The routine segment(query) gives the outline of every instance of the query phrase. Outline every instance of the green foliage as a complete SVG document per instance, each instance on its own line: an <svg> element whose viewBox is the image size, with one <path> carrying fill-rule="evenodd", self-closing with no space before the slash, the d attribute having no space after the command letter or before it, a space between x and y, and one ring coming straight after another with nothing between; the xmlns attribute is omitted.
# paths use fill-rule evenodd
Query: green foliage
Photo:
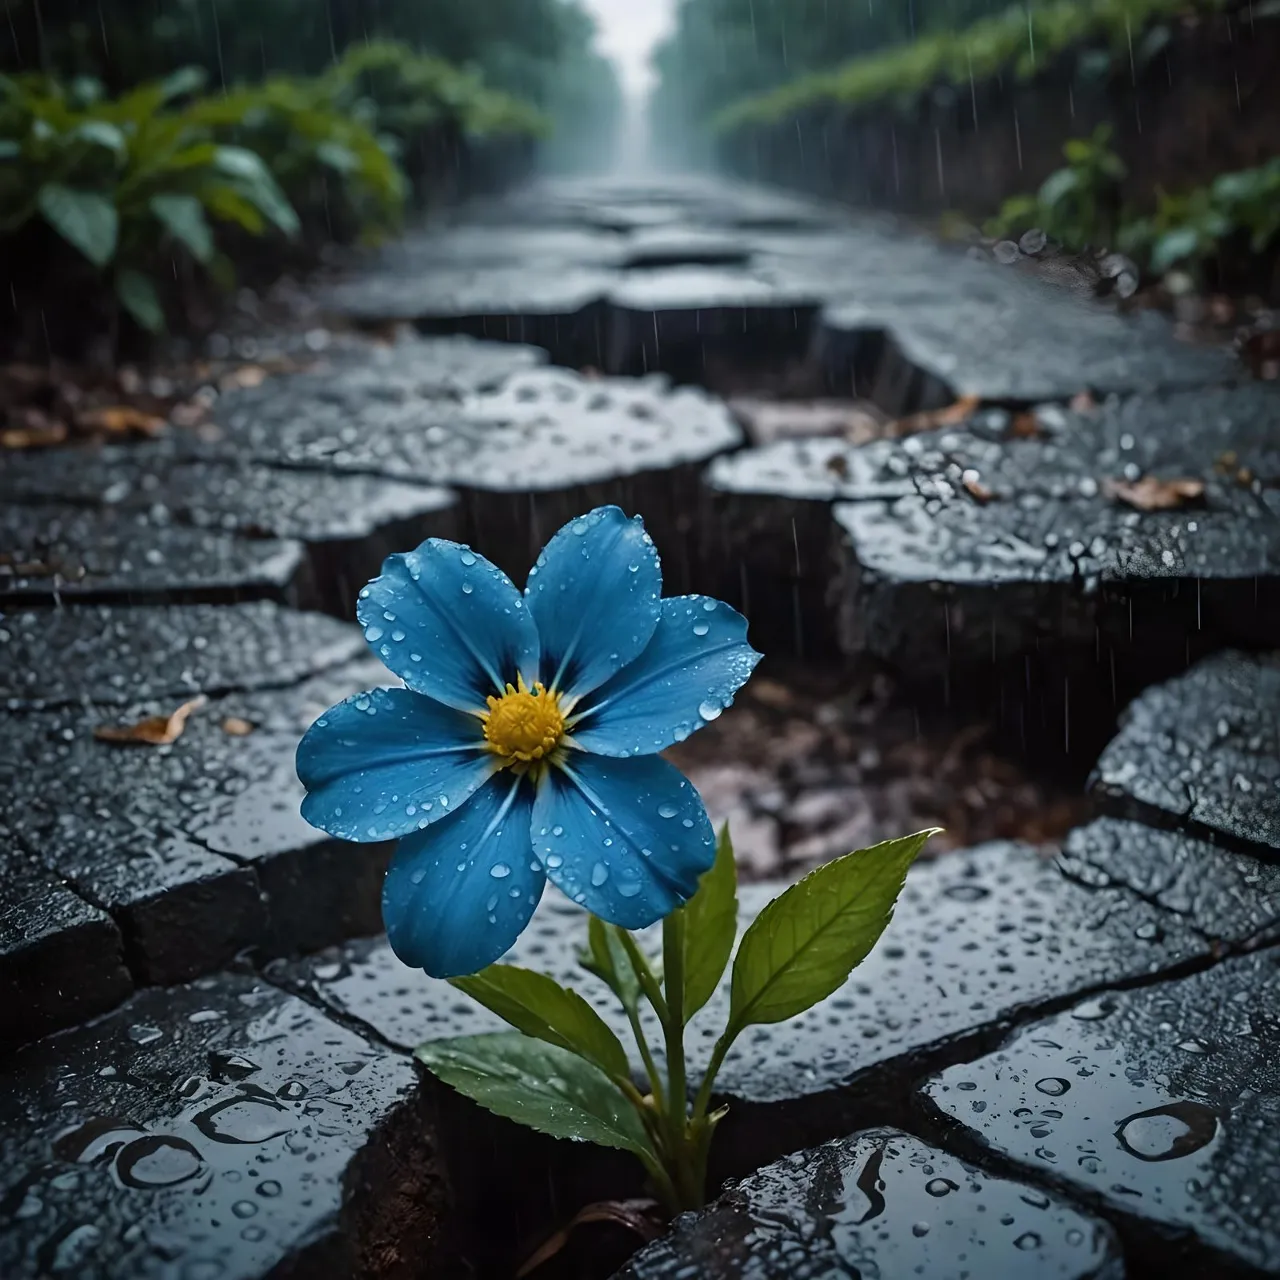
<svg viewBox="0 0 1280 1280"><path fill-rule="evenodd" d="M1219 175L1209 186L1179 195L1159 192L1156 212L1151 218L1134 220L1124 230L1123 242L1127 251L1145 255L1152 271L1158 274L1180 266L1198 273L1206 262L1233 247L1254 255L1265 253L1280 245L1280 158L1257 168Z"/></svg>
<svg viewBox="0 0 1280 1280"><path fill-rule="evenodd" d="M180 73L112 100L103 99L92 85L62 86L41 76L0 77L0 135L9 157L0 173L0 237L13 234L38 217L99 270L111 274L118 299L141 325L153 331L163 326L163 310L150 272L160 245L180 246L203 264L214 258L210 220L236 221L257 235L271 225L288 236L297 232L297 216L259 155L217 142L217 132L199 118L200 101L178 106L194 85L192 77Z"/></svg>
<svg viewBox="0 0 1280 1280"><path fill-rule="evenodd" d="M506 133L539 136L547 131L547 120L528 103L488 86L476 69L461 69L438 57L416 52L407 45L388 40L352 46L321 78L321 83L333 102L340 103L384 137L394 137L402 148L412 144L419 135L447 120L456 120L465 132L477 137Z"/></svg>
<svg viewBox="0 0 1280 1280"><path fill-rule="evenodd" d="M1071 250L1113 246L1135 259L1147 271L1158 276L1176 267L1198 274L1206 263L1224 253L1238 250L1242 255L1266 253L1280 244L1280 158L1253 169L1219 175L1210 185L1182 193L1157 192L1156 210L1151 215L1139 215L1121 205L1120 185L1125 176L1124 164L1109 150L1109 132L1101 127L1091 139L1070 140L1063 149L1068 164L1048 177L1036 195L1020 195L1005 202L999 214L985 225L988 233L996 237L1013 236L1035 226Z"/></svg>
<svg viewBox="0 0 1280 1280"><path fill-rule="evenodd" d="M683 1013L686 1024L708 1001L718 986L730 959L737 931L736 863L727 824L721 829L714 866L702 877L698 893L681 910L685 917L685 940Z"/></svg>
<svg viewBox="0 0 1280 1280"><path fill-rule="evenodd" d="M359 68L361 92L383 109L375 130L411 145L427 124L459 122L472 137L525 136L554 128L554 146L565 151L586 141L602 147L618 121L620 96L611 66L593 50L595 28L579 0L284 0L115 0L92 9L80 0L7 0L8 38L0 44L0 66L28 70L54 65L67 75L89 75L117 87L159 77L168 67L194 65L203 69L212 85L232 88L278 77L341 80L346 69Z"/></svg>
<svg viewBox="0 0 1280 1280"><path fill-rule="evenodd" d="M961 28L939 29L910 42L857 58L827 72L791 78L771 91L737 100L716 115L712 124L718 132L729 132L746 126L777 123L813 106L833 105L849 108L873 102L906 102L933 86L948 85L960 88L1007 73L1024 80L1065 51L1077 48L1085 65L1096 65L1099 53L1108 67L1114 58L1147 57L1154 52L1161 28L1152 26L1145 40L1135 40L1135 33L1191 8L1216 9L1226 0L1042 0L1038 4L1015 5Z"/></svg>
<svg viewBox="0 0 1280 1280"><path fill-rule="evenodd" d="M1066 165L1049 176L1035 196L1016 196L1005 202L999 214L988 222L987 229L992 236L1010 236L1035 226L1070 249L1115 245L1121 218L1121 185L1128 174L1125 164L1110 148L1111 128L1102 124L1089 139L1072 139L1063 146Z"/></svg>
<svg viewBox="0 0 1280 1280"><path fill-rule="evenodd" d="M690 1107L684 1042L686 1023L714 995L728 966L737 930L736 868L727 826L721 833L714 865L702 876L695 896L663 921L663 976L629 933L591 917L588 922L588 945L579 960L616 994L631 1027L651 1090L646 1097L633 1083L624 1046L584 998L544 975L501 963L451 983L518 1029L511 1033L427 1043L417 1055L439 1078L496 1113L561 1138L583 1139L630 1150L642 1160L663 1202L674 1212L703 1203L710 1142L726 1109L710 1110L715 1078L729 1050L746 1027L794 1018L835 991L870 952L888 924L907 872L933 831L927 831L850 854L815 871L768 904L744 934L733 963L728 1020ZM650 1049L637 1008L644 994L663 1032L666 1055L665 1080Z"/></svg>
<svg viewBox="0 0 1280 1280"><path fill-rule="evenodd" d="M597 1068L570 1051L516 1032L456 1038L422 1045L415 1054L434 1075L494 1113L558 1138L587 1141L648 1156L651 1148L640 1118L614 1084Z"/></svg>
<svg viewBox="0 0 1280 1280"><path fill-rule="evenodd" d="M907 872L933 831L927 831L850 854L819 868L767 905L745 933L733 966L728 1034L732 1038L747 1026L784 1021L799 1015L835 991L871 950L889 922Z"/></svg>
<svg viewBox="0 0 1280 1280"><path fill-rule="evenodd" d="M612 1078L627 1078L629 1070L626 1053L618 1039L596 1012L578 993L563 988L548 976L512 965L494 964L474 976L451 979L451 984L502 1018L524 1034L576 1053Z"/></svg>

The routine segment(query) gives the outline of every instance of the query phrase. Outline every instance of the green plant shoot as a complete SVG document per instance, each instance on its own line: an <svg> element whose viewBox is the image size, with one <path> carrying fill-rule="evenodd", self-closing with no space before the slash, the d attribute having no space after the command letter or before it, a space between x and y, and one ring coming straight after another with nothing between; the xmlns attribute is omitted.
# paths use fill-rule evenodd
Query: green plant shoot
<svg viewBox="0 0 1280 1280"><path fill-rule="evenodd" d="M589 916L581 966L611 989L633 1043L634 1054L586 999L542 973L498 963L451 983L510 1024L514 1031L428 1042L416 1055L438 1078L495 1113L550 1135L628 1150L641 1161L663 1206L673 1214L703 1205L711 1140L728 1107L716 1103L715 1080L728 1054L748 1027L793 1019L837 990L874 947L889 922L910 867L936 828L849 854L815 870L769 903L745 930L734 954L738 917L736 865L727 825L720 833L714 865L704 874L694 897L663 920L661 955L650 954L639 937ZM719 989L728 970L727 1018L705 1066L696 1069L687 1054L684 1029Z"/></svg>

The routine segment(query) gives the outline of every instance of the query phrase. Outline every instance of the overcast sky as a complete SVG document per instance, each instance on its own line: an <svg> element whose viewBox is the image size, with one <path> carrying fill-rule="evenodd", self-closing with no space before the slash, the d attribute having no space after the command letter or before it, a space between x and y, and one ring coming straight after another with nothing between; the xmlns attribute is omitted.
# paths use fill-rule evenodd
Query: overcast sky
<svg viewBox="0 0 1280 1280"><path fill-rule="evenodd" d="M597 17L600 34L599 43L602 51L617 63L625 86L631 92L642 92L648 88L652 77L647 64L648 56L669 28L676 0L585 0L585 7Z"/></svg>

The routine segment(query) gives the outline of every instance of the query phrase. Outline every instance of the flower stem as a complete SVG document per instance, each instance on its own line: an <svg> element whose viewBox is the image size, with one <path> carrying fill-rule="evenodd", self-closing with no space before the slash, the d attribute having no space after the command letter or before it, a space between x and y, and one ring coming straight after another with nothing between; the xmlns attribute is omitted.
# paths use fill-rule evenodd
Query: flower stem
<svg viewBox="0 0 1280 1280"><path fill-rule="evenodd" d="M652 1054L640 1020L638 1008L629 1007L626 1011L649 1081L651 1090L656 1104L660 1110L665 1110L665 1098L662 1078Z"/></svg>
<svg viewBox="0 0 1280 1280"><path fill-rule="evenodd" d="M677 910L666 917L663 926L663 966L667 1016L663 1020L666 1043L668 1082L668 1136L667 1149L668 1171L683 1209L701 1208L705 1197L705 1161L700 1150L702 1144L690 1126L688 1090L684 1044L684 973L686 920L683 911Z"/></svg>
<svg viewBox="0 0 1280 1280"><path fill-rule="evenodd" d="M666 1003L648 961L628 931L619 928L617 935L623 946L641 987L661 1021L665 1024L667 1020L667 1012Z"/></svg>
<svg viewBox="0 0 1280 1280"><path fill-rule="evenodd" d="M705 1071L699 1091L694 1104L692 1115L695 1120L700 1120L706 1115L710 1104L715 1079L727 1053L738 1033L731 1027L727 1027L715 1044L710 1061Z"/></svg>

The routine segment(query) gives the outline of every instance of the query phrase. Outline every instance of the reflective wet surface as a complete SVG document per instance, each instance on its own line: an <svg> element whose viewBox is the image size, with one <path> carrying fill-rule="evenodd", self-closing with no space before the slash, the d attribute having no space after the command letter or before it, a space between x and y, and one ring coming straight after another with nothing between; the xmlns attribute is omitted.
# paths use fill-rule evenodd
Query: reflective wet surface
<svg viewBox="0 0 1280 1280"><path fill-rule="evenodd" d="M1023 1029L991 1056L946 1070L923 1087L934 1106L984 1145L1064 1187L1085 1190L1118 1212L1194 1232L1207 1246L1272 1273L1280 1264L1280 1239L1275 1212L1280 1077L1276 1073L1280 1041L1280 956L1266 952L1221 964L1205 974L1132 992L1116 993Z"/></svg>
<svg viewBox="0 0 1280 1280"><path fill-rule="evenodd" d="M1058 1198L980 1171L908 1135L890 1130L873 1130L786 1158L751 1176L702 1213L681 1219L667 1238L643 1250L620 1275L628 1280L691 1280L699 1274L757 1280L920 1276L932 1280L1007 1280L1028 1276L1117 1278L1125 1274L1117 1242L1107 1226Z"/></svg>
<svg viewBox="0 0 1280 1280"><path fill-rule="evenodd" d="M305 1274L343 1274L360 1246L349 1230L338 1234L339 1214L356 1151L379 1140L375 1134L413 1087L413 1068L271 988L246 978L223 976L183 988L142 993L105 1020L30 1047L0 1069L0 1114L6 1156L0 1176L0 1268L6 1276L69 1275L88 1277L180 1276L235 1277L260 1275L322 1242L330 1256Z"/></svg>

